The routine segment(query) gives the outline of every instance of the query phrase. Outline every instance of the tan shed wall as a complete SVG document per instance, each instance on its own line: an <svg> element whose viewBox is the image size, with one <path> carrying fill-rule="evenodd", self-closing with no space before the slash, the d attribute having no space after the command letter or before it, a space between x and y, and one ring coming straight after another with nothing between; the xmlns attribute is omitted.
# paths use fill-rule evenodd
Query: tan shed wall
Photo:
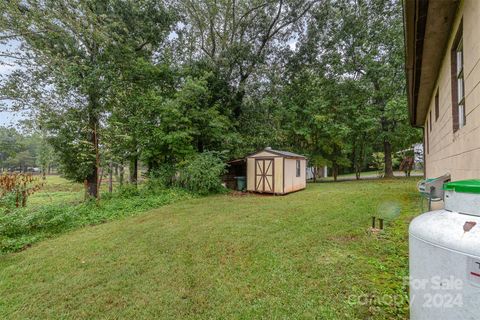
<svg viewBox="0 0 480 320"><path fill-rule="evenodd" d="M287 193L303 189L306 187L306 159L300 159L300 177L296 177L296 159L284 158L285 162L284 180L285 185L284 193Z"/></svg>
<svg viewBox="0 0 480 320"><path fill-rule="evenodd" d="M277 193L283 193L283 162L284 158L278 157L274 159L274 192Z"/></svg>
<svg viewBox="0 0 480 320"><path fill-rule="evenodd" d="M426 178L436 177L449 172L454 180L474 178L480 178L480 39L480 1L474 0L466 0L461 3L451 32L447 50L438 75L436 87L439 91L439 118L435 121L435 100L436 88L432 94L429 112L432 112L432 123L428 123L429 153L426 144L424 149ZM463 15L464 76L465 88L466 123L464 127L453 134L451 86L451 63L450 59L451 47ZM429 113L427 113L425 129L429 120Z"/></svg>
<svg viewBox="0 0 480 320"><path fill-rule="evenodd" d="M247 158L247 191L255 191L255 184L254 186L255 180L255 159L253 158Z"/></svg>

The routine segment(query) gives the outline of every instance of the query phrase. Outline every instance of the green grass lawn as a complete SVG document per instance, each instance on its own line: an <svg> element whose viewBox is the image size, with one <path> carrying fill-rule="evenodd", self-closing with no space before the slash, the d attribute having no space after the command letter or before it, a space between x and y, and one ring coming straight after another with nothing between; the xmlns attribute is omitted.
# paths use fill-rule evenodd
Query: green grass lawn
<svg viewBox="0 0 480 320"><path fill-rule="evenodd" d="M70 318L132 319L136 318L181 319L395 319L407 317L408 307L406 300L394 304L374 298L389 295L406 297L407 292L402 279L408 274L407 241L408 222L419 212L419 202L415 188L416 178L396 180L309 184L306 190L285 196L244 196L220 195L182 201L132 217L84 228L35 244L25 251L0 256L0 319ZM400 216L387 222L385 232L373 234L368 231L372 215L378 214L378 208L400 208ZM355 297L364 297L363 303L357 303Z"/></svg>

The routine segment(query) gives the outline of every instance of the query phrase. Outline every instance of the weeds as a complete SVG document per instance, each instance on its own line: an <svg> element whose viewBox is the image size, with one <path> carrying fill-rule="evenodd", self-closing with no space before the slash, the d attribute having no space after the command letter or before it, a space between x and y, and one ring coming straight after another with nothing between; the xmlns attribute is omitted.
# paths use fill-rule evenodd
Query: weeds
<svg viewBox="0 0 480 320"><path fill-rule="evenodd" d="M41 189L44 184L38 177L34 177L31 173L24 174L20 173L14 173L12 174L6 174L0 175L0 204L8 204L8 200L12 200L15 204L15 208L22 207L26 207L28 197Z"/></svg>

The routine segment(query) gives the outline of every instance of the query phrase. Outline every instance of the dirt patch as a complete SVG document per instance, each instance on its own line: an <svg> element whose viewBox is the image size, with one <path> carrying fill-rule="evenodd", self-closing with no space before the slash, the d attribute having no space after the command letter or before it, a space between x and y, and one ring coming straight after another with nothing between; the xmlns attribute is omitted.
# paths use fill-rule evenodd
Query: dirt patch
<svg viewBox="0 0 480 320"><path fill-rule="evenodd" d="M246 192L237 191L233 191L229 193L230 196L235 197L241 197L250 195L250 193Z"/></svg>

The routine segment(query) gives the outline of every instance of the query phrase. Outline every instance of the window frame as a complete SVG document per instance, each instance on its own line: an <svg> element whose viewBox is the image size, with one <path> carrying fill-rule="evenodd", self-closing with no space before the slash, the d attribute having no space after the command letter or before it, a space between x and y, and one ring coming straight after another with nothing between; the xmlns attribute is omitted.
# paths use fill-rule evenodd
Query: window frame
<svg viewBox="0 0 480 320"><path fill-rule="evenodd" d="M435 96L435 123L438 120L439 116L439 91L438 88Z"/></svg>
<svg viewBox="0 0 480 320"><path fill-rule="evenodd" d="M429 127L429 123L427 119L426 123L426 127L424 131L425 132L424 137L425 135L426 152L428 155L429 153L429 133L428 135L429 129L428 131Z"/></svg>
<svg viewBox="0 0 480 320"><path fill-rule="evenodd" d="M298 158L296 161L296 177L301 177L301 162Z"/></svg>
<svg viewBox="0 0 480 320"><path fill-rule="evenodd" d="M464 56L463 33L463 19L459 25L451 50L451 75L452 97L452 115L453 131L454 133L466 125L465 89L464 68Z"/></svg>
<svg viewBox="0 0 480 320"><path fill-rule="evenodd" d="M432 123L432 112L430 109L429 113L429 117L430 129L429 127L431 133L432 130L432 126L433 128Z"/></svg>

